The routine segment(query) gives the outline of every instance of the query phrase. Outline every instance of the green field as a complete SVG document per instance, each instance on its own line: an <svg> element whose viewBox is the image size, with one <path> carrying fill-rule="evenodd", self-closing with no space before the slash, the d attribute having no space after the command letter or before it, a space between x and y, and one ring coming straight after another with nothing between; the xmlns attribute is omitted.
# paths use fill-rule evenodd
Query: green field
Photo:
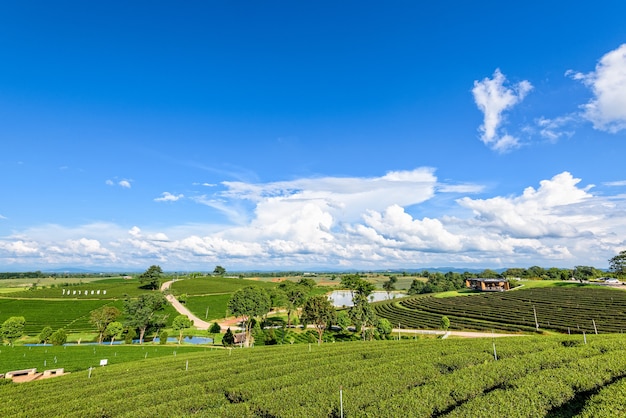
<svg viewBox="0 0 626 418"><path fill-rule="evenodd" d="M257 286L267 289L275 287L276 283L254 280L233 278L215 277L201 277L199 278L187 279L175 281L171 287L172 291L176 294L186 294L190 296L195 295L209 295L222 294L226 293L231 294L242 287L249 286Z"/></svg>
<svg viewBox="0 0 626 418"><path fill-rule="evenodd" d="M143 360L95 368L90 377L86 370L53 379L25 384L0 385L0 415L16 417L39 416L124 417L151 416L182 417L338 417L342 406L345 417L426 417L437 416L460 417L522 417L621 416L626 401L623 390L623 380L626 375L626 338L620 335L606 336L587 336L587 345L581 335L506 338L502 339L389 341L312 345L287 345L264 348L204 351L174 356L170 347L165 348L163 357L151 358L152 347L144 347L149 356ZM601 400L609 397L617 409L602 408ZM343 405L339 404L341 388Z"/></svg>
<svg viewBox="0 0 626 418"><path fill-rule="evenodd" d="M40 371L55 368L64 368L66 372L75 372L98 366L101 359L107 359L109 365L119 364L144 360L148 358L153 358L177 355L206 350L206 347L185 345L180 346L148 344L144 345L103 345L53 346L42 346L30 347L24 346L6 347L0 347L0 373L6 373L7 371L31 368L36 368Z"/></svg>

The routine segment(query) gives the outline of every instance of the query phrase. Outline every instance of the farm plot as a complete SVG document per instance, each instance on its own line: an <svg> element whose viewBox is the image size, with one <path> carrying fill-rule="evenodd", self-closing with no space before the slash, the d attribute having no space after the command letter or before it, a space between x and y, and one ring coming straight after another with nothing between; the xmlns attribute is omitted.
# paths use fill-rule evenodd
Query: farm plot
<svg viewBox="0 0 626 418"><path fill-rule="evenodd" d="M438 328L442 316L448 316L452 329L500 330L510 332L520 331L525 332L535 331L535 314L540 329L550 330L566 333L607 333L622 332L626 318L626 292L617 290L583 287L552 287L497 293L479 294L471 296L451 298L418 297L410 298L397 302L391 301L378 303L373 306L378 316L388 319L394 324L407 328Z"/></svg>
<svg viewBox="0 0 626 418"><path fill-rule="evenodd" d="M432 340L361 342L314 345L294 345L234 350L215 350L114 365L95 369L90 375L85 371L47 381L0 386L0 415L17 417L34 416L221 416L322 417L339 416L341 410L348 417L525 416L572 416L585 411L593 411L601 396L614 396L621 405L626 403L621 383L626 375L625 337L620 335L589 335L586 345L581 335L550 337L531 337L497 340L497 361L492 340ZM343 395L343 405L339 399L340 388Z"/></svg>

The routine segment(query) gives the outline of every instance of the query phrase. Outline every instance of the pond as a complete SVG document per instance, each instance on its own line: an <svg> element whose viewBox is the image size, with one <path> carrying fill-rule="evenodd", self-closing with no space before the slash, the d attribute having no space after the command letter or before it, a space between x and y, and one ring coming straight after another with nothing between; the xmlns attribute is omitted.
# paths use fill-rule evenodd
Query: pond
<svg viewBox="0 0 626 418"><path fill-rule="evenodd" d="M206 337L190 336L188 337L184 337L182 343L185 344L196 344L200 345L205 344L209 344L213 343L213 339ZM88 345L111 345L111 343L106 341L100 344L96 342L67 343L63 345L65 346ZM154 339L144 339L144 344L159 343L159 338L155 337ZM34 347L41 346L52 346L52 344L24 344L24 346ZM170 343L178 343L178 339L175 337L168 337L167 342ZM114 341L113 345L123 344L125 342L122 340L118 341ZM139 339L134 339L132 344L139 344Z"/></svg>
<svg viewBox="0 0 626 418"><path fill-rule="evenodd" d="M333 301L333 306L338 307L346 307L353 306L352 299L352 292L348 290L340 290L331 292L328 296L329 300ZM369 302L374 302L408 296L406 293L396 292L392 292L389 294L384 291L374 291L368 298Z"/></svg>

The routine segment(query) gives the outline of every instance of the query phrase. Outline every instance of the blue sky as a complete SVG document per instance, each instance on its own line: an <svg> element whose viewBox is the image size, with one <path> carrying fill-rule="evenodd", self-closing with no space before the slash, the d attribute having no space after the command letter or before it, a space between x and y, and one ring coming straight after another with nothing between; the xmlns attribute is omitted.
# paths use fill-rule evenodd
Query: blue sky
<svg viewBox="0 0 626 418"><path fill-rule="evenodd" d="M626 247L626 44L625 2L528 2L510 7L498 2L344 2L191 2L175 6L168 2L58 2L4 3L0 12L0 270L48 269L69 267L142 269L157 263L167 270L211 270L218 264L230 269L371 269L451 266L473 268L592 265L606 268L608 259Z"/></svg>

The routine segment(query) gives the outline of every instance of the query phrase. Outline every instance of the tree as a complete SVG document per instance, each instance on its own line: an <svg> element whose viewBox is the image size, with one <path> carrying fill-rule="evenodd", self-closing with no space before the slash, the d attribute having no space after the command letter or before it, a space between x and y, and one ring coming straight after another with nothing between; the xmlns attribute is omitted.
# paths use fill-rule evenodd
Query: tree
<svg viewBox="0 0 626 418"><path fill-rule="evenodd" d="M57 330L51 335L50 339L51 343L55 346L60 346L64 345L67 341L67 334L65 330L61 328Z"/></svg>
<svg viewBox="0 0 626 418"><path fill-rule="evenodd" d="M179 333L178 340L179 346L182 342L183 336L184 331L192 326L192 321L185 315L178 315L173 321L172 328Z"/></svg>
<svg viewBox="0 0 626 418"><path fill-rule="evenodd" d="M95 326L99 334L98 339L98 343L102 343L104 334L108 325L113 322L121 315L121 311L117 308L112 306L103 306L100 308L96 309L91 312L90 317L90 323Z"/></svg>
<svg viewBox="0 0 626 418"><path fill-rule="evenodd" d="M386 337L390 335L393 329L391 324L390 321L385 318L381 318L377 321L377 324L376 328L378 332L386 338Z"/></svg>
<svg viewBox="0 0 626 418"><path fill-rule="evenodd" d="M291 327L291 316L292 312L300 307L304 302L311 289L304 285L290 281L284 281L279 284L278 288L284 292L286 299L285 303L285 307L287 310L287 314L288 318L287 323L287 327Z"/></svg>
<svg viewBox="0 0 626 418"><path fill-rule="evenodd" d="M618 278L622 276L626 275L626 250L624 250L615 256L609 259L609 269L616 274Z"/></svg>
<svg viewBox="0 0 626 418"><path fill-rule="evenodd" d="M334 308L326 296L320 295L314 296L307 299L302 309L302 314L301 318L304 323L313 324L318 334L318 343L322 342L323 333L327 326L335 321L336 317L336 313Z"/></svg>
<svg viewBox="0 0 626 418"><path fill-rule="evenodd" d="M139 277L139 281L142 285L141 288L154 290L159 288L160 280L163 272L160 266L156 265L152 265L143 273Z"/></svg>
<svg viewBox="0 0 626 418"><path fill-rule="evenodd" d="M374 311L368 301L366 296L360 294L356 294L353 299L354 306L349 309L349 315L357 329L357 331L361 331L364 339L367 328L376 325L378 319Z"/></svg>
<svg viewBox="0 0 626 418"><path fill-rule="evenodd" d="M214 335L216 334L220 334L221 330L221 329L220 325L216 322L215 322L213 323L212 323L208 330L209 335L210 335L213 340L213 345L214 343Z"/></svg>
<svg viewBox="0 0 626 418"><path fill-rule="evenodd" d="M53 333L53 329L49 326L45 326L42 330L38 336L38 340L44 344L47 344L50 338Z"/></svg>
<svg viewBox="0 0 626 418"><path fill-rule="evenodd" d="M383 283L383 288L387 293L389 299L390 297L390 293L395 290L395 285L397 282L397 277L395 276L391 276L388 280Z"/></svg>
<svg viewBox="0 0 626 418"><path fill-rule="evenodd" d="M270 298L268 294L264 289L254 286L249 286L237 290L232 296L228 303L228 308L231 313L237 317L242 317L243 326L246 336L246 340L245 344L248 345L250 338L250 332L253 318L262 316L269 312L270 308Z"/></svg>
<svg viewBox="0 0 626 418"><path fill-rule="evenodd" d="M340 327L342 331L345 331L351 323L351 321L347 311L343 310L340 310L336 315L336 325Z"/></svg>
<svg viewBox="0 0 626 418"><path fill-rule="evenodd" d="M450 321L448 317L446 316L442 316L440 326L442 330L446 331L449 329L450 325Z"/></svg>
<svg viewBox="0 0 626 418"><path fill-rule="evenodd" d="M105 335L111 340L110 344L113 345L114 341L117 339L121 338L124 330L123 324L122 323L117 321L113 321L107 325L105 332Z"/></svg>
<svg viewBox="0 0 626 418"><path fill-rule="evenodd" d="M4 321L0 329L0 334L4 339L8 340L10 345L13 345L14 341L18 339L22 336L24 332L25 322L25 318L22 316L14 316L16 317L11 317Z"/></svg>
<svg viewBox="0 0 626 418"><path fill-rule="evenodd" d="M166 306L167 302L164 296L160 293L140 294L136 299L126 299L124 302L124 310L126 317L125 326L134 329L139 330L139 343L142 343L146 331L152 328L163 326L167 316L159 313Z"/></svg>
<svg viewBox="0 0 626 418"><path fill-rule="evenodd" d="M222 276L226 273L226 269L223 267L219 265L217 265L214 270L213 273L215 275Z"/></svg>
<svg viewBox="0 0 626 418"><path fill-rule="evenodd" d="M234 345L235 339L234 335L229 327L223 337L222 341L223 345L227 347L231 347Z"/></svg>

